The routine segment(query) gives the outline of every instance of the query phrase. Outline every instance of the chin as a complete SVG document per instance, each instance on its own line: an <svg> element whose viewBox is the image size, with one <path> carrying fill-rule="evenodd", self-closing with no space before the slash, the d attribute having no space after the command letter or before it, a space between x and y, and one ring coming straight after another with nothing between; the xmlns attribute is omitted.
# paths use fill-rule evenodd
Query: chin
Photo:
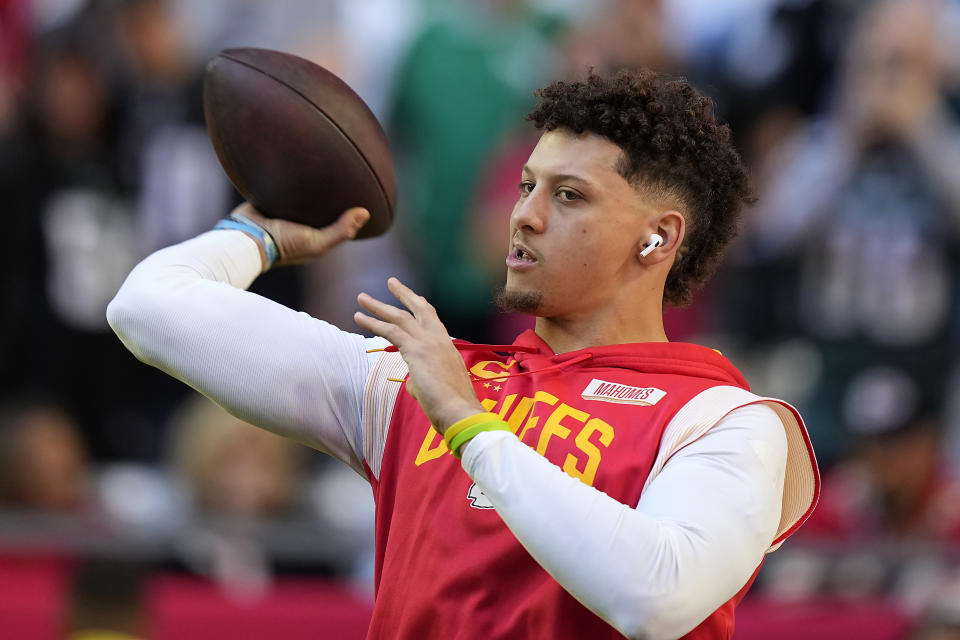
<svg viewBox="0 0 960 640"><path fill-rule="evenodd" d="M537 312L542 309L543 297L543 292L538 290L524 290L510 287L509 282L507 285L499 288L495 291L494 302L499 310L505 312L515 312L539 315Z"/></svg>

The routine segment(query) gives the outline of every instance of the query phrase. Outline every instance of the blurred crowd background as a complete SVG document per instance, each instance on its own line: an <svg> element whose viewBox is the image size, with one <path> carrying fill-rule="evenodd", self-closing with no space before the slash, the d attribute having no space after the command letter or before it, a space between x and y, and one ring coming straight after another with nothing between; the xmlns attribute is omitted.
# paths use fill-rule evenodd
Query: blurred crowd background
<svg viewBox="0 0 960 640"><path fill-rule="evenodd" d="M214 637L232 624L257 637L362 637L372 591L372 500L363 478L315 453L239 422L176 381L135 361L105 325L105 307L131 268L149 252L206 231L238 201L206 138L201 101L203 64L224 47L259 46L297 53L341 74L368 102L387 130L397 164L401 202L396 225L386 236L340 247L315 264L267 273L253 289L351 330L356 291L386 295L386 276L397 274L431 299L453 335L481 342L510 342L531 320L494 312L490 291L503 280L508 219L521 167L537 138L523 118L539 85L597 70L644 66L687 77L715 101L751 171L758 196L721 270L689 309L667 311L669 337L718 348L743 370L756 392L792 401L804 414L823 470L823 498L810 524L767 560L738 617L737 638L960 638L960 203L960 2L954 0L188 0L0 0L0 205L5 219L0 270L0 637L53 638L82 628L101 627L156 638Z"/></svg>

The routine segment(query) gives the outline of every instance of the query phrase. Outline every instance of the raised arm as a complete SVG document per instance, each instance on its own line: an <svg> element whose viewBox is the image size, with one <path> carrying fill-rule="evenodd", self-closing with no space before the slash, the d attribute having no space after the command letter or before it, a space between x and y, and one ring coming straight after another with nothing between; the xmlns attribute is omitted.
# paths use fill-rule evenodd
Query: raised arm
<svg viewBox="0 0 960 640"><path fill-rule="evenodd" d="M252 236L238 230L216 230L149 256L133 270L109 306L108 323L137 358L176 377L248 422L290 437L335 456L362 474L362 397L373 357L366 350L385 344L382 339L369 340L245 291L265 267L266 254ZM272 230L280 250L281 263L317 254L353 235L365 215L350 210L333 226L321 231L299 226Z"/></svg>

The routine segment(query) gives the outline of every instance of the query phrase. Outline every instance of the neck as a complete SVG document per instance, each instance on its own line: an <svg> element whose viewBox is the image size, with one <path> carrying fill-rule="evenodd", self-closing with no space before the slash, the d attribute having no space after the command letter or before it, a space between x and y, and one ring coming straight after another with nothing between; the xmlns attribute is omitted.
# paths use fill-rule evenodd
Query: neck
<svg viewBox="0 0 960 640"><path fill-rule="evenodd" d="M633 309L628 313L621 313L616 310L606 313L571 314L557 317L537 317L535 329L538 336L546 342L555 353L564 353L590 347L617 344L668 341L663 325L662 310L657 297L658 304Z"/></svg>

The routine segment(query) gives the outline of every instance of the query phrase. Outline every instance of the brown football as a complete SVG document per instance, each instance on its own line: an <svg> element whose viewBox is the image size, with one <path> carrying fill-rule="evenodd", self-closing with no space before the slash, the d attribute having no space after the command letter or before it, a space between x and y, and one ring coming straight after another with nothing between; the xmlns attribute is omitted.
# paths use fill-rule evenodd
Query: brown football
<svg viewBox="0 0 960 640"><path fill-rule="evenodd" d="M225 49L207 64L204 83L204 108L208 132L224 170L241 195L265 215L320 227L330 224L347 208L361 206L370 210L371 218L356 236L362 238L382 234L391 224L396 201L396 181L391 154L383 129L362 99L336 75L309 61L287 53L254 48Z"/></svg>

